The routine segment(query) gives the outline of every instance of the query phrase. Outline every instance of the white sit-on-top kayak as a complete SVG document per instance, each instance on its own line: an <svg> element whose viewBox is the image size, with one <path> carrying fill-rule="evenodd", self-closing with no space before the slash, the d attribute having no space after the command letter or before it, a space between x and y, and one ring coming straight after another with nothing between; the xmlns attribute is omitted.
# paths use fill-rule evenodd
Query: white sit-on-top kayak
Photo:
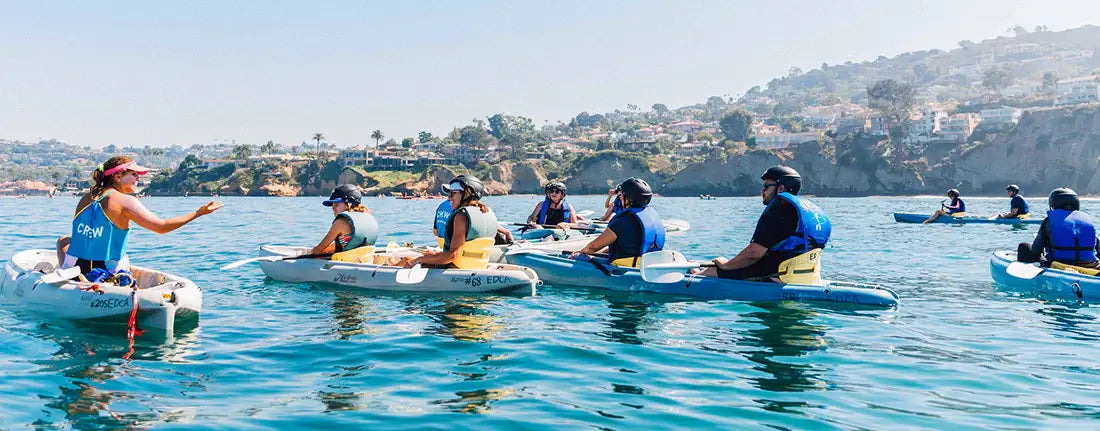
<svg viewBox="0 0 1100 431"><path fill-rule="evenodd" d="M191 281L182 277L140 267L131 267L137 289L105 283L82 283L65 279L49 282L52 278L56 280L57 257L54 250L34 249L16 253L5 266L5 272L0 280L0 302L20 305L30 310L66 319L97 319L127 323L134 308L135 298L137 303L137 323L142 328L156 328L171 333L177 319L194 317L201 311L202 299L201 289Z"/></svg>
<svg viewBox="0 0 1100 431"><path fill-rule="evenodd" d="M324 259L307 258L266 262L261 260L260 265L265 274L272 279L289 282L320 282L360 288L391 291L432 292L494 292L507 291L530 295L535 293L535 288L539 281L538 275L530 269L514 265L490 263L486 268L477 270L450 268L419 268L427 273L415 282L402 281L401 270L410 271L401 267L363 263L341 262ZM309 247L261 246L259 256L298 256L308 253Z"/></svg>

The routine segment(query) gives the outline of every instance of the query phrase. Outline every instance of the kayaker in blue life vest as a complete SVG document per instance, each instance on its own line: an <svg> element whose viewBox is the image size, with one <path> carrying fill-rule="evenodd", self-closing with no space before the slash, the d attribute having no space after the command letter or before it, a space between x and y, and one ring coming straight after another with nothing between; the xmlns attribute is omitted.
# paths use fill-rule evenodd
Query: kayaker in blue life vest
<svg viewBox="0 0 1100 431"><path fill-rule="evenodd" d="M1100 243L1097 239L1095 226L1090 216L1080 210L1080 203L1077 193L1069 188L1062 187L1052 191L1048 198L1049 210L1032 243L1019 243L1017 260L1024 262L1038 262L1047 267L1053 260L1065 264L1089 268L1100 268L1100 262L1097 257L1100 253Z"/></svg>
<svg viewBox="0 0 1100 431"><path fill-rule="evenodd" d="M1029 214L1029 205L1023 197L1019 195L1020 190L1018 186L1014 184L1011 184L1006 187L1007 196L1011 198L1010 205L1010 212L999 214L995 218L1002 219L1009 219L1020 218L1025 215Z"/></svg>
<svg viewBox="0 0 1100 431"><path fill-rule="evenodd" d="M777 274L781 263L817 248L824 248L831 234L831 223L823 210L808 200L798 196L801 186L801 175L791 167L776 165L767 169L761 177L763 181L761 193L762 201L766 207L758 219L750 244L731 259L720 257L712 259L715 267L694 270L695 274L732 279L768 279Z"/></svg>
<svg viewBox="0 0 1100 431"><path fill-rule="evenodd" d="M437 253L427 253L408 263L410 267L417 264L432 265L449 265L456 259L463 245L468 241L481 238L494 238L501 227L493 211L479 200L487 193L483 184L478 178L469 175L459 175L441 187L447 195L453 211L444 225L444 243L441 251Z"/></svg>
<svg viewBox="0 0 1100 431"><path fill-rule="evenodd" d="M164 220L146 208L133 194L139 177L151 171L125 156L115 156L96 168L93 174L93 184L88 193L79 200L72 224L71 235L61 237L57 243L58 258L62 268L79 267L82 275L89 275L95 268L110 274L129 270L130 264L126 251L131 222L154 232L162 234L170 232L204 215L209 214L221 208L223 204L212 201L200 207L194 212Z"/></svg>
<svg viewBox="0 0 1100 431"><path fill-rule="evenodd" d="M604 221L608 221L615 216L625 210L625 206L623 205L620 186L617 186L613 189L609 189L608 196L605 200L605 208L607 208L606 212L599 220Z"/></svg>
<svg viewBox="0 0 1100 431"><path fill-rule="evenodd" d="M328 200L323 201L322 205L331 207L334 218L327 233L323 238L310 252L311 254L338 253L366 246L374 245L377 239L379 227L377 222L366 205L362 204L362 194L360 188L352 184L343 184L335 187Z"/></svg>
<svg viewBox="0 0 1100 431"><path fill-rule="evenodd" d="M544 201L536 205L527 219L528 226L535 228L545 225L550 225L562 229L576 227L578 217L574 208L565 199L567 188L563 182L554 181L545 185L544 190L545 196Z"/></svg>
<svg viewBox="0 0 1100 431"><path fill-rule="evenodd" d="M632 177L622 182L619 186L625 209L610 220L606 229L582 249L571 254L569 258L577 258L583 255L595 254L606 247L608 251L608 261L618 266L637 267L642 254L663 250L666 231L663 222L655 210L649 207L653 195L651 187L644 180Z"/></svg>
<svg viewBox="0 0 1100 431"><path fill-rule="evenodd" d="M941 216L952 216L956 214L962 215L965 214L966 210L965 202L960 197L960 192L956 189L952 188L947 191L947 196L951 200L950 204L941 203L941 208L935 212L926 220L922 223L931 223Z"/></svg>

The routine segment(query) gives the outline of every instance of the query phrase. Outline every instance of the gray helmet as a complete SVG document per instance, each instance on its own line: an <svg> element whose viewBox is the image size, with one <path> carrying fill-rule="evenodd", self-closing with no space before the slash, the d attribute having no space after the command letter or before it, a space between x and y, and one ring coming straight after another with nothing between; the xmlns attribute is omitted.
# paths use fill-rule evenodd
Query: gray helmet
<svg viewBox="0 0 1100 431"><path fill-rule="evenodd" d="M459 175L449 181L441 187L445 193L449 193L454 190L459 190L459 187L452 187L452 185L457 185L461 187L461 190L468 190L472 193L469 199L477 200L483 197L486 193L483 183L477 178L471 175L467 175Z"/></svg>
<svg viewBox="0 0 1100 431"><path fill-rule="evenodd" d="M623 181L620 185L621 192L631 203L631 207L645 207L650 203L653 194L650 185L645 181L639 178L632 177Z"/></svg>
<svg viewBox="0 0 1100 431"><path fill-rule="evenodd" d="M947 191L947 195L950 197L957 198L961 196L959 190L952 188Z"/></svg>
<svg viewBox="0 0 1100 431"><path fill-rule="evenodd" d="M358 206L361 202L362 194L358 186L351 184L343 184L336 187L331 194L329 199L322 202L323 205L331 207L334 203L345 203L352 207Z"/></svg>
<svg viewBox="0 0 1100 431"><path fill-rule="evenodd" d="M544 190L546 194L550 193L552 191L560 191L564 194L567 194L567 186L563 182L557 181L552 181L545 185Z"/></svg>
<svg viewBox="0 0 1100 431"><path fill-rule="evenodd" d="M1072 189L1064 187L1054 189L1049 195L1048 200L1049 207L1052 209L1061 209L1065 210L1076 211L1080 209L1080 202L1077 193Z"/></svg>
<svg viewBox="0 0 1100 431"><path fill-rule="evenodd" d="M767 169L761 176L761 180L773 180L784 186L789 193L797 195L800 190L801 184L801 178L799 173L791 167L780 165L775 165Z"/></svg>
<svg viewBox="0 0 1100 431"><path fill-rule="evenodd" d="M1017 193L1019 193L1020 189L1018 185L1014 184L1009 184L1011 185L1006 186L1005 190L1007 191L1011 191Z"/></svg>

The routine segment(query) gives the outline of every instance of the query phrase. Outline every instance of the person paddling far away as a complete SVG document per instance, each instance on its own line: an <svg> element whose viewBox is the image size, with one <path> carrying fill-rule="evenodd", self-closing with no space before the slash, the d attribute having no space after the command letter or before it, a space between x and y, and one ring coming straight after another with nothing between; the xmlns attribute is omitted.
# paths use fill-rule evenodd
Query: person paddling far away
<svg viewBox="0 0 1100 431"><path fill-rule="evenodd" d="M610 221L612 218L625 210L623 203L620 186L617 186L613 189L609 190L608 196L605 200L605 207L607 209L604 215L598 220L603 221Z"/></svg>
<svg viewBox="0 0 1100 431"><path fill-rule="evenodd" d="M1029 206L1025 199L1020 194L1019 186L1012 184L1006 187L1007 196L1011 198L1010 205L1010 212L999 214L995 218L1002 219L1012 219L1025 218L1029 213Z"/></svg>
<svg viewBox="0 0 1100 431"><path fill-rule="evenodd" d="M960 192L956 189L948 189L947 194L948 198L951 199L950 204L941 203L941 208L935 212L926 220L922 223L931 223L941 216L945 216L960 217L965 215L966 209L965 202L960 197Z"/></svg>
<svg viewBox="0 0 1100 431"><path fill-rule="evenodd" d="M377 238L379 226L368 207L362 204L362 192L357 186L350 184L343 184L335 187L328 200L323 201L322 205L331 207L334 218L327 233L319 243L311 250L309 254L340 253L366 246L373 246Z"/></svg>
<svg viewBox="0 0 1100 431"><path fill-rule="evenodd" d="M527 220L529 226L535 228L545 225L551 225L561 229L576 228L578 219L575 209L565 199L567 188L565 184L556 180L545 185L544 189L545 195L544 201L536 205Z"/></svg>
<svg viewBox="0 0 1100 431"><path fill-rule="evenodd" d="M824 248L831 234L831 223L825 212L807 199L797 196L801 187L801 177L797 171L787 166L776 165L767 169L761 177L763 181L761 193L762 202L766 207L758 219L750 244L731 259L719 257L713 259L714 267L693 270L694 274L732 279L769 279L777 275L781 263L816 249Z"/></svg>
<svg viewBox="0 0 1100 431"><path fill-rule="evenodd" d="M164 220L149 210L132 194L140 176L148 173L149 169L141 166L127 156L115 156L96 168L93 174L93 184L89 191L79 200L72 224L71 235L61 237L57 243L58 258L62 268L80 267L82 276L87 276L97 269L99 275L104 276L129 270L130 264L126 249L132 222L158 234L168 233L204 215L209 214L221 208L223 204L212 201L200 207L194 212ZM102 281L98 275L91 281Z"/></svg>
<svg viewBox="0 0 1100 431"><path fill-rule="evenodd" d="M478 178L468 175L459 175L443 186L453 211L444 226L444 243L441 251L437 253L427 253L408 263L409 267L419 264L430 265L449 265L457 259L463 247L467 242L484 238L493 239L501 227L493 211L479 200L487 193L483 184Z"/></svg>
<svg viewBox="0 0 1100 431"><path fill-rule="evenodd" d="M1059 262L1064 264L1088 268L1100 268L1100 243L1097 239L1095 226L1090 216L1080 210L1080 203L1077 193L1069 188L1062 187L1052 191L1048 197L1049 210L1032 243L1020 243L1018 247L1017 260L1030 263L1037 262L1044 266L1050 266L1051 262Z"/></svg>
<svg viewBox="0 0 1100 431"><path fill-rule="evenodd" d="M571 254L569 258L577 258L597 253L606 247L608 251L608 260L613 264L618 266L637 267L641 256L646 253L663 250L666 232L664 224L655 210L649 207L653 195L651 187L644 180L632 177L622 182L620 187L625 209L610 220L606 229L582 249Z"/></svg>

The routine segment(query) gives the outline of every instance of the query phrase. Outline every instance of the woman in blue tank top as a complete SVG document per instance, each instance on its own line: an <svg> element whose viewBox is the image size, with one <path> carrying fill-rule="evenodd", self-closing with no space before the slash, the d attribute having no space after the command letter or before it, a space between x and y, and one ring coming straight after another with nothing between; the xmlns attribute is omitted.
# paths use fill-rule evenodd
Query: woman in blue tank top
<svg viewBox="0 0 1100 431"><path fill-rule="evenodd" d="M80 267L83 276L98 268L111 274L130 269L126 248L131 222L157 233L168 233L200 217L221 208L223 204L212 201L191 213L165 220L158 217L133 196L138 178L150 171L128 157L116 155L93 171L93 186L79 201L72 224L71 235L61 237L57 244L58 258L62 268Z"/></svg>

